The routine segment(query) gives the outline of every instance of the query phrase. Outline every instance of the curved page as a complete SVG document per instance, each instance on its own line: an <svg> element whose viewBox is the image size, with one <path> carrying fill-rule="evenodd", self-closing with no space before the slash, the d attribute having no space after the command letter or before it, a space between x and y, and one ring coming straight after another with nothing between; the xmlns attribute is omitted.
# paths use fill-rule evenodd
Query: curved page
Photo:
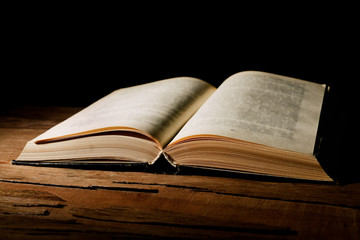
<svg viewBox="0 0 360 240"><path fill-rule="evenodd" d="M324 93L325 86L318 84L297 79L261 72L249 71L236 74L228 78L189 121L170 144L170 145L183 138L193 135L218 135L256 143L278 148L299 152L312 155L314 147L317 130Z"/></svg>
<svg viewBox="0 0 360 240"><path fill-rule="evenodd" d="M43 143L74 136L100 132L122 130L139 132L152 137L162 146L169 142L179 130L213 92L215 88L209 84L199 79L186 77L179 77L117 90L89 106L73 116L50 129L46 132L33 140L37 143Z"/></svg>

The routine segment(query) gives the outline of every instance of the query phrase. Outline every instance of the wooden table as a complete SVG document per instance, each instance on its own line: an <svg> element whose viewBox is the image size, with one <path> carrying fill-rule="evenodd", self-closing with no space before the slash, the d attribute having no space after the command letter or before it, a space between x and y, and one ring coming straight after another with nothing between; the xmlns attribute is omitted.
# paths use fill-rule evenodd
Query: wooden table
<svg viewBox="0 0 360 240"><path fill-rule="evenodd" d="M240 238L265 239L360 239L360 183L344 185L286 181L272 179L255 179L243 177L226 177L216 176L163 174L148 172L130 172L21 166L11 165L11 161L17 157L27 141L35 137L57 123L68 117L81 109L70 107L43 107L25 106L9 110L0 117L0 239L153 239L177 239Z"/></svg>

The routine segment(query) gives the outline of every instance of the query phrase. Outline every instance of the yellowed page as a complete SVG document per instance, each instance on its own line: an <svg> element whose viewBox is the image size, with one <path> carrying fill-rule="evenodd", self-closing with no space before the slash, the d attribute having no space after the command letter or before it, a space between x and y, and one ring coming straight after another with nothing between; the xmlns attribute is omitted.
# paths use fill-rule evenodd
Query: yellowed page
<svg viewBox="0 0 360 240"><path fill-rule="evenodd" d="M209 84L199 79L187 77L179 77L117 90L96 102L68 119L57 125L32 141L43 141L47 139L52 139L77 133L84 133L95 130L99 132L110 129L113 130L127 128L133 128L147 133L159 141L162 146L169 142L179 130L213 92L215 88Z"/></svg>
<svg viewBox="0 0 360 240"><path fill-rule="evenodd" d="M199 110L189 121L179 133L172 142L191 135L204 134L218 135L263 144L269 146L308 154L312 154L313 152L325 86L318 84L287 77L267 73L250 71L235 74L227 79Z"/></svg>

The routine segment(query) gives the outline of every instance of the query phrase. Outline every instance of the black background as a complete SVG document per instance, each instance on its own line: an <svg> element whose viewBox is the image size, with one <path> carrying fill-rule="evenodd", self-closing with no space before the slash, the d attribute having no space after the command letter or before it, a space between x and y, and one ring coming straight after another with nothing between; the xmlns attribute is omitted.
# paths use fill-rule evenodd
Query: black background
<svg viewBox="0 0 360 240"><path fill-rule="evenodd" d="M235 73L246 70L256 70L274 73L330 85L331 91L325 122L327 135L324 148L329 149L323 158L333 158L336 166L344 166L354 162L355 148L351 146L356 124L350 123L355 117L357 107L358 51L356 20L347 8L334 8L307 6L282 6L276 11L268 6L220 6L215 5L195 6L182 4L170 6L136 3L132 6L12 6L5 17L2 32L2 54L1 105L2 113L19 105L55 105L84 107L113 91L120 88L178 76L188 76L200 78L217 87L228 77ZM354 173L354 167L350 167Z"/></svg>
<svg viewBox="0 0 360 240"><path fill-rule="evenodd" d="M114 90L124 87L177 76L191 76L200 78L218 86L228 77L237 72L247 70L260 70L333 85L337 88L345 88L354 80L357 62L357 48L355 20L352 16L337 6L304 6L300 5L280 6L258 4L226 5L195 5L183 4L151 4L137 3L113 6L85 5L26 5L12 6L5 17L2 31L3 87L2 99L8 104L29 104L85 106ZM340 20L339 13L344 13Z"/></svg>

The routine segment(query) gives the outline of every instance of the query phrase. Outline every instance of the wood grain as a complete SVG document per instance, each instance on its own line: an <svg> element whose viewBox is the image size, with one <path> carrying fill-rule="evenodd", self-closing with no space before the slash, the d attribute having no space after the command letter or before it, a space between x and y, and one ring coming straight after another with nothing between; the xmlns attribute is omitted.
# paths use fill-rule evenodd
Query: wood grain
<svg viewBox="0 0 360 240"><path fill-rule="evenodd" d="M24 106L0 115L0 223L1 239L129 239L177 239L242 238L251 239L360 239L360 183L342 185L267 179L255 179L243 177L228 177L199 175L163 174L151 172L110 171L22 166L11 165L11 161L20 153L26 142L81 109L68 107L40 107Z"/></svg>

